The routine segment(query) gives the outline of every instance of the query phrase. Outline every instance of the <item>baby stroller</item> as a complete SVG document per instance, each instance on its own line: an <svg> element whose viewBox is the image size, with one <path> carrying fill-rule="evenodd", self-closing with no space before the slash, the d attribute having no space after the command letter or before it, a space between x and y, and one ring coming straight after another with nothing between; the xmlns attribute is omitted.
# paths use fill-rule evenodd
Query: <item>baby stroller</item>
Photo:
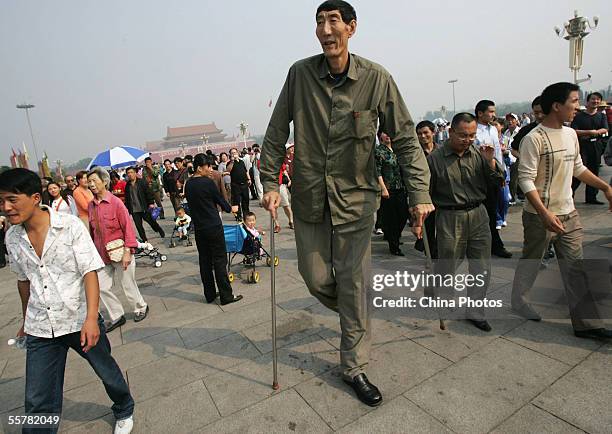
<svg viewBox="0 0 612 434"><path fill-rule="evenodd" d="M169 244L169 248L173 248L177 246L178 242L181 241L179 231L178 233L178 228L175 224L173 231L171 235ZM182 240L183 242L183 246L188 247L193 245L191 239L191 235L193 231L193 225L189 224L186 236L186 238Z"/></svg>
<svg viewBox="0 0 612 434"><path fill-rule="evenodd" d="M158 268L161 267L163 262L167 261L167 256L160 253L158 249L151 244L147 242L144 243L138 242L138 247L135 249L134 254L135 259L146 258L150 258L153 262L154 267Z"/></svg>
<svg viewBox="0 0 612 434"><path fill-rule="evenodd" d="M256 271L256 262L265 258L267 266L278 266L279 262L278 255L273 259L263 247L261 241L248 232L241 223L240 225L223 225L226 247L226 251L228 255L228 277L231 283L235 277L231 269L232 262L237 254L243 255L242 265L252 268L247 277L247 283L258 283L260 279L259 272Z"/></svg>

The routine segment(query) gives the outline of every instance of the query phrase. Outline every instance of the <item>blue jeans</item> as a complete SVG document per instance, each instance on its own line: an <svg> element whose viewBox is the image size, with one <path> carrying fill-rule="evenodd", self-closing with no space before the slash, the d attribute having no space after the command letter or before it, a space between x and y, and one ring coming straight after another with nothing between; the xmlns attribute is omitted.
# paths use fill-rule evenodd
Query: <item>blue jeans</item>
<svg viewBox="0 0 612 434"><path fill-rule="evenodd" d="M126 382L120 369L111 354L111 347L105 332L103 321L100 315L98 322L100 329L100 337L96 346L84 353L80 344L80 331L54 338L44 338L28 335L27 340L26 375L25 406L25 414L48 413L60 414L62 410L64 374L68 348L74 349L79 355L87 360L103 383L109 398L113 401L112 410L117 421L133 415L134 402ZM39 429L32 431L26 429L22 432L44 432ZM45 432L57 432L54 428Z"/></svg>

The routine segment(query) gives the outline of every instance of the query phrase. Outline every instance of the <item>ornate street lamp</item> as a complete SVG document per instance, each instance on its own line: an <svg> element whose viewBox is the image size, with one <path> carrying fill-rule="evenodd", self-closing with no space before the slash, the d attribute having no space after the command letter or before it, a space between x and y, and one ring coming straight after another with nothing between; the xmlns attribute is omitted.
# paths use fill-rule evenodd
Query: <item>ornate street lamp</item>
<svg viewBox="0 0 612 434"><path fill-rule="evenodd" d="M586 28L593 30L598 26L599 19L596 15L592 19L592 24L588 17L578 16L578 11L574 10L574 18L564 23L562 28L555 26L554 31L560 38L564 38L570 42L569 61L569 67L573 72L575 84L589 80L590 76L586 79L578 79L577 75L582 66L583 53L584 49L584 38L590 33Z"/></svg>

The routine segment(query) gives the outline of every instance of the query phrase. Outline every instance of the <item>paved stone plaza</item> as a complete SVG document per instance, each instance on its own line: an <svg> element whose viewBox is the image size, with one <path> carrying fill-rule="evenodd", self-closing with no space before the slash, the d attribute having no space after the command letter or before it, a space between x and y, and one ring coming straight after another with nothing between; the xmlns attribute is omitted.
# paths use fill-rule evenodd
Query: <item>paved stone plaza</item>
<svg viewBox="0 0 612 434"><path fill-rule="evenodd" d="M573 337L569 319L529 322L516 318L491 320L493 332L483 333L462 321L449 321L448 331L440 331L437 322L377 311L373 323L373 346L368 376L384 392L384 404L375 410L360 403L341 379L339 367L339 326L337 316L323 308L308 292L298 272L293 232L285 227L277 237L277 298L280 392L272 391L272 354L270 316L270 269L262 264L259 284L246 284L246 272L233 283L235 293L244 295L244 301L223 307L204 303L195 246L168 249L168 240L151 239L169 256L162 268L153 268L148 260L139 260L137 270L138 284L151 309L148 319L136 325L129 314L127 324L109 334L115 357L126 376L136 402L134 433L204 432L208 433L331 432L353 433L402 432L612 432L612 345ZM114 422L108 398L100 382L86 362L71 351L66 370L62 432L111 433ZM22 314L14 277L8 268L0 270L0 417L23 412L25 352L6 346L19 327ZM611 259L612 219L605 206L589 207L583 205L582 187L578 194L578 208L585 226L585 257ZM508 301L513 273L523 240L519 207L512 207L502 237L515 257L509 262L494 261L490 293ZM373 236L373 264L399 270L409 258L413 262L421 257L412 248L412 236L405 230L403 250L407 258L392 257L380 236ZM263 211L253 203L261 228L270 223ZM164 220L164 228L171 233L171 220Z"/></svg>

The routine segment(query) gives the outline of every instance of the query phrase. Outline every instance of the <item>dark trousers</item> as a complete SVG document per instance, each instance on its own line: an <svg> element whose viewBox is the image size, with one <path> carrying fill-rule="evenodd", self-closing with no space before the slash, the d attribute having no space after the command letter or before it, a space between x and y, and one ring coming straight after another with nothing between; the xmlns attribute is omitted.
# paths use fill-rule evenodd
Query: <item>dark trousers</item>
<svg viewBox="0 0 612 434"><path fill-rule="evenodd" d="M408 206L406 194L404 190L393 190L389 192L389 199L382 199L380 209L382 217L382 227L385 237L388 242L390 251L394 252L398 250L401 234L405 226L408 219Z"/></svg>
<svg viewBox="0 0 612 434"><path fill-rule="evenodd" d="M237 215L240 218L244 218L244 215L250 211L249 206L249 188L248 184L239 184L231 183L231 193L232 205L238 205L239 209Z"/></svg>
<svg viewBox="0 0 612 434"><path fill-rule="evenodd" d="M161 198L161 192L159 191L154 191L153 193L155 200L156 205L161 208L160 217L161 218L165 217L164 214L164 210Z"/></svg>
<svg viewBox="0 0 612 434"><path fill-rule="evenodd" d="M498 198L501 193L501 187L497 188L489 188L487 193L486 202L485 204L487 213L489 217L489 224L491 235L491 251L494 252L500 250L504 248L504 244L500 236L499 232L496 228L497 224L497 210Z"/></svg>
<svg viewBox="0 0 612 434"><path fill-rule="evenodd" d="M217 228L204 230L195 230L195 239L199 257L200 274L204 290L204 296L208 302L212 302L216 298L217 286L221 302L229 301L233 299L233 294L231 285L228 276L226 250L224 234L222 226Z"/></svg>
<svg viewBox="0 0 612 434"><path fill-rule="evenodd" d="M172 204L173 208L176 214L177 209L180 207L181 201L179 194L175 192L174 193L170 192L172 193L169 193L170 200Z"/></svg>
<svg viewBox="0 0 612 434"><path fill-rule="evenodd" d="M436 237L436 231L435 227L436 223L436 210L428 215L424 223L424 230L426 231L431 257L433 259L438 259L438 253ZM414 248L419 251L425 252L424 239L422 238L416 240Z"/></svg>
<svg viewBox="0 0 612 434"><path fill-rule="evenodd" d="M3 265L2 266L6 264L5 249L5 233L4 229L0 227L0 265Z"/></svg>
<svg viewBox="0 0 612 434"><path fill-rule="evenodd" d="M100 337L96 346L84 353L80 344L80 331L55 338L43 338L32 336L27 336L26 377L25 404L25 413L51 413L58 414L62 412L64 375L68 349L72 348L91 365L96 374L102 381L109 398L113 401L112 410L116 420L124 419L132 415L134 408L134 402L121 370L111 355L111 347L106 335L103 320L99 316ZM38 429L24 429L23 432L56 432L57 429L44 430Z"/></svg>
<svg viewBox="0 0 612 434"><path fill-rule="evenodd" d="M519 158L510 167L510 178L509 189L510 187L511 200L515 202L519 199L524 199L524 195L518 185L518 176Z"/></svg>
<svg viewBox="0 0 612 434"><path fill-rule="evenodd" d="M580 142L580 153L584 164L595 176L599 176L599 166L601 162L601 153L599 144L596 142ZM585 202L593 202L597 200L598 189L590 186L586 184L585 191ZM574 194L582 182L576 178L573 178L572 183L572 190Z"/></svg>
<svg viewBox="0 0 612 434"><path fill-rule="evenodd" d="M133 212L132 215L134 222L140 238L142 242L146 242L147 240L146 232L145 232L142 221L146 221L149 225L155 232L160 233L162 230L158 223L152 218L149 212Z"/></svg>

